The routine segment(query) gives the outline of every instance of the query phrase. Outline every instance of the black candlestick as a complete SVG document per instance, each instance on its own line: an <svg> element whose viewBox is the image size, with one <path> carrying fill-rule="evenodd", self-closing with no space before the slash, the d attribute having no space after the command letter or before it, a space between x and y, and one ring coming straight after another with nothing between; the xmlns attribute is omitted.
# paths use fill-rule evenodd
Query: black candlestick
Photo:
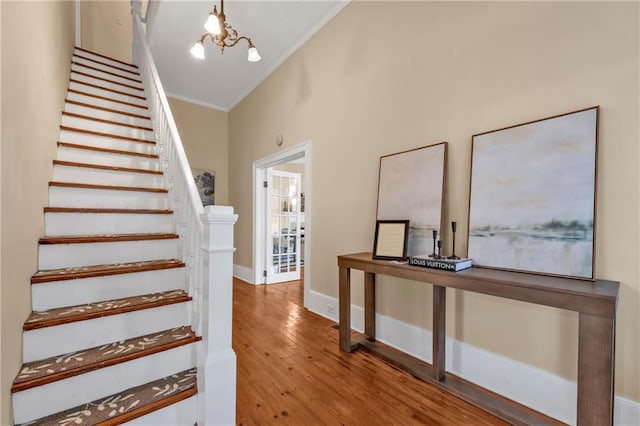
<svg viewBox="0 0 640 426"><path fill-rule="evenodd" d="M452 255L447 258L450 259L460 259L460 257L455 255L455 241L456 225L457 225L455 221L452 221L451 224L452 228L453 238Z"/></svg>
<svg viewBox="0 0 640 426"><path fill-rule="evenodd" d="M436 258L436 243L438 231L434 229L432 232L433 236L433 253L430 255L428 256L435 258Z"/></svg>
<svg viewBox="0 0 640 426"><path fill-rule="evenodd" d="M438 240L437 243L438 251L436 255L434 258L439 259L444 258L440 255L442 246L442 240Z"/></svg>

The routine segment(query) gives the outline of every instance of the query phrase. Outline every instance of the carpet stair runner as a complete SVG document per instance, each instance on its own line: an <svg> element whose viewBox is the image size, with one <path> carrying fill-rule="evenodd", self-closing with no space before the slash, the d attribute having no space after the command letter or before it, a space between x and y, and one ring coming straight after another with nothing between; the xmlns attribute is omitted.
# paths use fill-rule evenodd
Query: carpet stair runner
<svg viewBox="0 0 640 426"><path fill-rule="evenodd" d="M145 385L134 387L98 400L66 410L62 412L26 423L21 426L33 425L50 426L70 426L79 424L88 425L117 425L142 416L148 413L192 397L196 394L196 369L190 369L149 383Z"/></svg>
<svg viewBox="0 0 640 426"><path fill-rule="evenodd" d="M14 423L28 425L155 424L195 424L196 350L200 339L190 326L192 297L187 293L185 263L179 260L180 242L150 119L140 75L135 66L77 47L73 55L69 88L60 126L57 157L53 162L53 178L49 185L49 206L44 209L45 235L39 239L38 271L31 277L32 312L23 325L23 365L12 386Z"/></svg>

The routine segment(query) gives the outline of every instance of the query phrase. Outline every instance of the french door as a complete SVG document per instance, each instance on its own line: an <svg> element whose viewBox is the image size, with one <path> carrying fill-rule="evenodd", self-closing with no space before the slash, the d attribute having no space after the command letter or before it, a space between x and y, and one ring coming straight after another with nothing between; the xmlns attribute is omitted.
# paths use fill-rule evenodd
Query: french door
<svg viewBox="0 0 640 426"><path fill-rule="evenodd" d="M300 179L300 174L275 170L270 167L267 171L267 218L266 283L270 284L300 279Z"/></svg>

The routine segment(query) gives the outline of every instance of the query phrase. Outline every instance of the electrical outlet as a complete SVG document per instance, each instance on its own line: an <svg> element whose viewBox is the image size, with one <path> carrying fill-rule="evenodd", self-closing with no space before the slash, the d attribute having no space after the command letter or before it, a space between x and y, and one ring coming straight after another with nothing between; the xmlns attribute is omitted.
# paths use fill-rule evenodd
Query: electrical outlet
<svg viewBox="0 0 640 426"><path fill-rule="evenodd" d="M327 306L327 310L328 314L333 315L336 313L335 308L332 304L328 304Z"/></svg>

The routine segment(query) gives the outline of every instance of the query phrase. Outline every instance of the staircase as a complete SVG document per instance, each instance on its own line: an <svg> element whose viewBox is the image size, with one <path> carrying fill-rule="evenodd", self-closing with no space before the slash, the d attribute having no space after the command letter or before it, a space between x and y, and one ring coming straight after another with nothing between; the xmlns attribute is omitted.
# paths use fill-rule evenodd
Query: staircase
<svg viewBox="0 0 640 426"><path fill-rule="evenodd" d="M137 67L76 47L72 62L70 83L62 118L56 159L53 163L53 181L49 183L49 207L44 209L45 235L39 241L39 270L31 278L32 312L23 325L23 365L11 387L15 424L69 425L116 424L128 422L143 424L193 425L196 421L198 352L201 338L192 328L194 309L175 215L170 206L168 183L159 157L142 81Z"/></svg>

